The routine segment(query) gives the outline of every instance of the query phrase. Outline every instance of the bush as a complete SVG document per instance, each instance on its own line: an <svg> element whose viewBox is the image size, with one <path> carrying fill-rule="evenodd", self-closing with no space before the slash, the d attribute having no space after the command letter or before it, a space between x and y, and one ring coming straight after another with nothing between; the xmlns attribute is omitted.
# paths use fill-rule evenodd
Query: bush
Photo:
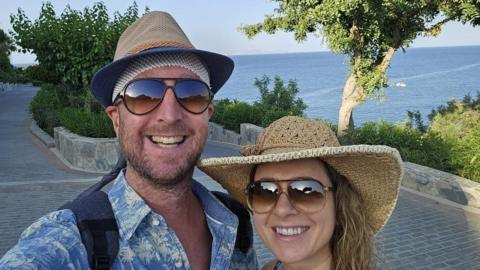
<svg viewBox="0 0 480 270"><path fill-rule="evenodd" d="M459 174L465 177L475 181L480 182L480 127L477 126L466 136L461 140L460 140L453 146L452 153L452 161L458 169Z"/></svg>
<svg viewBox="0 0 480 270"><path fill-rule="evenodd" d="M115 137L115 133L110 119L108 117L105 112L93 112L87 109L83 108L64 108L61 114L61 123L65 128L74 133L84 136L97 138L106 137L110 138Z"/></svg>
<svg viewBox="0 0 480 270"><path fill-rule="evenodd" d="M301 98L295 99L299 91L295 80L290 80L286 86L279 76L275 76L273 89L271 91L268 87L270 83L270 77L264 76L260 79L256 78L254 83L261 95L260 101L255 101L253 105L235 100L223 99L214 102L215 106L215 112L212 121L221 125L227 129L239 132L241 123L249 123L264 127L268 126L274 121L286 115L303 116L304 111L307 107Z"/></svg>
<svg viewBox="0 0 480 270"><path fill-rule="evenodd" d="M477 98L473 99L468 95L464 97L462 101L450 100L446 106L440 106L429 115L431 122L429 133L434 133L452 145L451 154L451 161L454 167L453 172L470 179L480 182L480 93L477 93Z"/></svg>
<svg viewBox="0 0 480 270"><path fill-rule="evenodd" d="M398 149L401 155L403 160L446 171L452 171L453 167L450 160L451 145L440 137L434 133L423 133L415 129L398 125L382 122L377 123L373 122L367 122L361 127L354 129L348 130L343 140L347 144L357 144L386 145Z"/></svg>
<svg viewBox="0 0 480 270"><path fill-rule="evenodd" d="M62 106L61 105L60 99L58 96L56 86L48 84L44 84L41 88L36 94L33 98L30 104L30 111L32 115L38 126L52 136L53 136L53 128L61 125L60 114Z"/></svg>
<svg viewBox="0 0 480 270"><path fill-rule="evenodd" d="M240 123L249 123L259 125L260 123L259 118L260 112L258 108L247 103L235 100L231 101L228 99L222 99L214 102L215 111L211 121L217 123L221 124L224 128L235 131L238 133L240 132Z"/></svg>
<svg viewBox="0 0 480 270"><path fill-rule="evenodd" d="M307 106L302 99L296 97L299 91L295 80L289 80L287 86L279 76L275 76L274 81L273 89L269 90L270 78L265 75L260 79L256 77L254 84L259 90L261 97L260 101L256 101L253 105L258 107L261 112L261 119L260 124L262 127L266 127L276 120L284 116L303 116Z"/></svg>

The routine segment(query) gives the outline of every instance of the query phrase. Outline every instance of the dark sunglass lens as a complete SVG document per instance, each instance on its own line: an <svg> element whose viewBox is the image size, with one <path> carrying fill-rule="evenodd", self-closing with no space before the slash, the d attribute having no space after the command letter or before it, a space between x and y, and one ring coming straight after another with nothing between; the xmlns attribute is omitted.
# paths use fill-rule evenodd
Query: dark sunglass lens
<svg viewBox="0 0 480 270"><path fill-rule="evenodd" d="M204 83L198 80L182 80L177 82L175 86L175 91L178 102L187 110L193 113L200 113L204 111L208 106L211 100L210 92L208 86Z"/></svg>
<svg viewBox="0 0 480 270"><path fill-rule="evenodd" d="M292 203L298 208L306 212L311 212L319 210L322 208L325 202L325 192L323 186L320 182L313 180L295 180L289 183L288 190L289 196Z"/></svg>
<svg viewBox="0 0 480 270"><path fill-rule="evenodd" d="M128 84L125 90L125 96L124 94L125 104L130 111L136 114L144 114L149 112L153 110L162 100L164 96L165 92L165 85L162 81L146 79L144 80L140 80L134 81Z"/></svg>
<svg viewBox="0 0 480 270"><path fill-rule="evenodd" d="M251 187L249 191L249 196L250 204L254 211L258 213L263 213L267 212L271 210L275 204L279 193L277 184L273 182L259 182L254 183Z"/></svg>

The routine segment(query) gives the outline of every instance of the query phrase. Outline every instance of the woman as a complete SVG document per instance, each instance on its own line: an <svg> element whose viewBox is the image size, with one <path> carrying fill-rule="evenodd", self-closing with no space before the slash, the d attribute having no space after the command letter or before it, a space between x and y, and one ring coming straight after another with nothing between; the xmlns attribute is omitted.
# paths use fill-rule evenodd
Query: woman
<svg viewBox="0 0 480 270"><path fill-rule="evenodd" d="M251 210L257 231L265 245L270 249L277 259L266 264L263 269L370 269L373 264L373 237L387 221L396 204L402 171L401 159L397 150L386 146L357 145L349 146L341 146L331 129L319 121L295 117L284 117L271 124L259 137L255 145L245 148L242 152L243 157L213 158L200 161L198 167L221 184L230 194Z"/></svg>

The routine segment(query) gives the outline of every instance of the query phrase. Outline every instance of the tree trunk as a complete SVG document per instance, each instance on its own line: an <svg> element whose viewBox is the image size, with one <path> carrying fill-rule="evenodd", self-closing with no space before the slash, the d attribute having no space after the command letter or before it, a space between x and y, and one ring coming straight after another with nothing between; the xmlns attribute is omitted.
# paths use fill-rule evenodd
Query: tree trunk
<svg viewBox="0 0 480 270"><path fill-rule="evenodd" d="M344 135L349 128L353 128L353 109L363 101L360 94L356 87L356 80L353 74L350 74L343 88L342 103L339 111L338 128L337 134L339 137Z"/></svg>
<svg viewBox="0 0 480 270"><path fill-rule="evenodd" d="M338 127L337 136L341 137L346 134L346 131L350 128L354 128L353 113L354 108L366 100L367 96L362 90L356 86L356 79L353 73L349 75L343 89L342 102L339 112ZM384 56L381 58L376 67L384 73L388 67L395 52L395 48L389 47Z"/></svg>

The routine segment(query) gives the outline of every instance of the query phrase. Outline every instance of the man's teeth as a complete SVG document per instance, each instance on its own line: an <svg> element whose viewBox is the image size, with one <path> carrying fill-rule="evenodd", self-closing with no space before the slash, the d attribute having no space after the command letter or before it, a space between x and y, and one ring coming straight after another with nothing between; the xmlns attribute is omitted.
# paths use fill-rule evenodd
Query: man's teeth
<svg viewBox="0 0 480 270"><path fill-rule="evenodd" d="M294 235L298 235L304 232L308 228L304 227L292 227L286 228L280 227L276 227L275 229L276 233L283 235L290 236Z"/></svg>
<svg viewBox="0 0 480 270"><path fill-rule="evenodd" d="M184 138L183 136L164 137L162 136L152 136L152 140L154 143L165 144L177 144L182 142Z"/></svg>

